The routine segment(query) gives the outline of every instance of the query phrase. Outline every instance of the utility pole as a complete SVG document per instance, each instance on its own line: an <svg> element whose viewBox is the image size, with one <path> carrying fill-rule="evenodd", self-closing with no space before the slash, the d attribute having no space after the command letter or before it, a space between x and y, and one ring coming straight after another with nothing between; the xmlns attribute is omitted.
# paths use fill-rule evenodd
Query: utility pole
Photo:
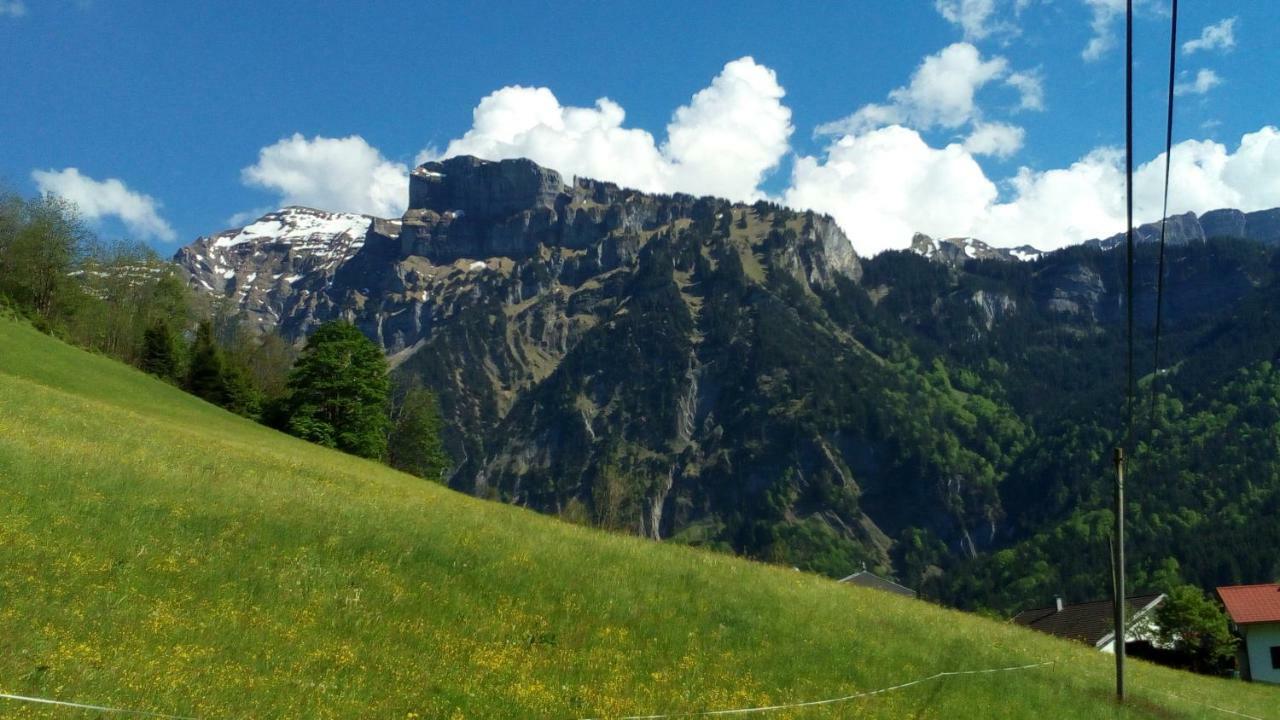
<svg viewBox="0 0 1280 720"><path fill-rule="evenodd" d="M1126 445L1132 448L1133 432L1133 410L1135 393L1134 354L1134 264L1135 248L1134 219L1134 179L1133 102L1134 50L1133 33L1134 25L1133 0L1126 0L1125 134L1126 138L1126 263L1127 355ZM1125 575L1124 548L1124 498L1123 493L1125 458L1124 446L1114 448L1114 461L1116 472L1115 495L1115 514L1113 571L1114 575L1114 609L1113 642L1116 661L1116 684L1117 702L1123 704L1125 697Z"/></svg>
<svg viewBox="0 0 1280 720"><path fill-rule="evenodd" d="M1123 704L1125 697L1125 640L1126 636L1125 613L1124 507L1124 472L1125 458L1123 448L1117 447L1114 451L1114 461L1116 473L1115 492L1115 516L1113 562L1114 651L1116 662L1116 686L1117 700Z"/></svg>

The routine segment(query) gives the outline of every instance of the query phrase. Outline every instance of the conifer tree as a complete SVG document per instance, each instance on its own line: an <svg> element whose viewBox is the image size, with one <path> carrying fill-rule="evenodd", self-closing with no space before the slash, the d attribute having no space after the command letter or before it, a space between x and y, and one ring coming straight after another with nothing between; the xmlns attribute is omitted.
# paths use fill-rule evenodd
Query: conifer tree
<svg viewBox="0 0 1280 720"><path fill-rule="evenodd" d="M719 215L715 231L717 235L728 237L731 232L731 228L733 221L733 213L731 207L726 207Z"/></svg>
<svg viewBox="0 0 1280 720"><path fill-rule="evenodd" d="M208 321L203 321L198 325L186 381L186 389L191 393L209 402L226 407L229 398L225 357L215 339L212 324Z"/></svg>
<svg viewBox="0 0 1280 720"><path fill-rule="evenodd" d="M177 376L179 364L178 359L179 352L175 336L168 324L162 320L158 320L144 331L142 354L139 362L141 370L165 380L174 380Z"/></svg>
<svg viewBox="0 0 1280 720"><path fill-rule="evenodd" d="M242 416L257 420L262 412L263 399L262 393L253 383L248 370L232 358L224 356L224 385L226 395L224 405L227 409Z"/></svg>
<svg viewBox="0 0 1280 720"><path fill-rule="evenodd" d="M396 407L388 448L388 461L392 467L429 480L443 481L452 463L444 447L442 436L443 424L437 399L431 390L415 385L407 390Z"/></svg>

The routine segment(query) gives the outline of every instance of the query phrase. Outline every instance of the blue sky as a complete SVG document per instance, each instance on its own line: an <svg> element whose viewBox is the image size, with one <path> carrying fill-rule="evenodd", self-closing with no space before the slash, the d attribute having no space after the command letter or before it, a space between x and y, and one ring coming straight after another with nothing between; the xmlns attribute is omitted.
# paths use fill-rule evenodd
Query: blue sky
<svg viewBox="0 0 1280 720"><path fill-rule="evenodd" d="M1024 241L1048 248L1118 230L1114 147L1123 142L1123 20L1120 0L930 0L823 2L557 2L270 2L162 3L127 0L0 0L0 83L9 101L0 105L0 179L19 192L55 191L76 200L105 235L146 238L164 252L240 218L293 201L332 209L392 214L403 208L403 175L417 160L454 151L500 156L526 154L567 173L602 175L648 189L774 197L834 214L862 253L906 245L915 230L941 235L979 234L1003 245ZM1276 84L1280 62L1274 46L1280 3L1183 1L1181 39L1206 41L1179 53L1183 90L1178 106L1174 210L1280 206L1280 165ZM1168 22L1166 0L1138 0L1138 162L1147 163L1161 153ZM1155 164L1140 182L1140 192L1153 187ZM1139 211L1150 216L1153 196L1144 192Z"/></svg>

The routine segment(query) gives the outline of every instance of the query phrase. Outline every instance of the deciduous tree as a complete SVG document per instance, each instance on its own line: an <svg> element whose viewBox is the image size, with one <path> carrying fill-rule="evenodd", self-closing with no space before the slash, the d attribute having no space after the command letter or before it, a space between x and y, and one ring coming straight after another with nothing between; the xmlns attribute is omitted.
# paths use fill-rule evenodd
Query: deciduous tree
<svg viewBox="0 0 1280 720"><path fill-rule="evenodd" d="M380 349L351 324L339 320L322 325L309 339L289 378L284 406L286 431L304 439L365 457L383 458L387 449L389 384L387 363Z"/></svg>
<svg viewBox="0 0 1280 720"><path fill-rule="evenodd" d="M1230 632L1226 615L1220 607L1197 587L1189 585L1180 585L1169 590L1165 601L1156 610L1157 635L1162 642L1185 655L1192 668L1199 672L1217 673L1229 668L1235 656L1236 640Z"/></svg>

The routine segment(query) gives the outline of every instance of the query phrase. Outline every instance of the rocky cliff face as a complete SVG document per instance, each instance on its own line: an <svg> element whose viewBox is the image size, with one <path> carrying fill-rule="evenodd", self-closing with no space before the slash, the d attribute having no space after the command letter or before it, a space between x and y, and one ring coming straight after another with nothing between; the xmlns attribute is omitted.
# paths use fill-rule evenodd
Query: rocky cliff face
<svg viewBox="0 0 1280 720"><path fill-rule="evenodd" d="M224 299L254 322L298 341L322 321L345 317L386 349L399 376L420 378L438 392L451 429L448 445L459 464L452 483L464 489L657 537L679 534L743 547L740 505L755 503L785 475L802 487L817 481L826 493L849 498L842 511L812 501L780 501L778 522L813 522L858 557L885 565L889 542L873 520L855 508L859 488L836 437L803 427L805 413L798 407L771 419L755 401L759 391L781 403L802 393L817 398L830 389L788 378L779 353L810 352L798 338L811 335L864 370L875 360L860 344L823 317L819 306L856 285L863 268L849 241L830 217L790 211L768 203L747 205L685 195L651 195L584 178L568 186L557 172L520 160L496 162L461 157L417 167L411 176L409 209L396 221L288 208L247 226L201 239L176 254L195 288Z"/></svg>
<svg viewBox="0 0 1280 720"><path fill-rule="evenodd" d="M910 250L929 259L954 268L961 267L968 260L1032 261L1041 257L1044 253L1031 246L1027 245L1011 248L999 248L991 246L978 238L954 238L938 240L918 232L912 239Z"/></svg>
<svg viewBox="0 0 1280 720"><path fill-rule="evenodd" d="M1248 213L1230 209L1211 211L1198 218L1206 237L1233 237L1253 239L1268 245L1280 245L1280 208Z"/></svg>
<svg viewBox="0 0 1280 720"><path fill-rule="evenodd" d="M226 301L249 322L260 327L274 328L278 325L296 323L296 318L327 313L332 305L325 292L332 288L334 276L352 260L370 240L379 243L398 233L398 223L354 214L326 212L302 207L289 207L266 215L249 225L200 238L177 252L174 261L187 271L193 288Z"/></svg>
<svg viewBox="0 0 1280 720"><path fill-rule="evenodd" d="M1123 247L1127 236L1122 233L1103 239L1090 240L1080 246L1046 254L1030 246L995 248L974 237L937 240L921 233L914 235L910 251L959 273L969 260L1037 261L1028 283L1032 303L1039 311L1090 323L1115 321L1122 308L1121 287L1103 278L1115 268L1102 256L1081 250L1108 252ZM1257 284L1257 273L1225 258L1220 261L1174 263L1167 269L1167 279L1174 290L1167 299L1173 314L1199 313L1232 304ZM1208 240L1216 238L1244 239L1266 246L1280 246L1280 208L1250 213L1227 209L1208 212L1201 216L1189 212L1166 220L1166 246L1194 250L1193 254L1205 255ZM973 296L972 303L981 310L983 324L988 331L999 318L1011 316L1012 301L989 289ZM1139 261L1136 305L1143 320L1154 313L1155 259ZM1151 246L1160 240L1161 223L1149 223L1134 229L1140 253L1153 253Z"/></svg>
<svg viewBox="0 0 1280 720"><path fill-rule="evenodd" d="M354 323L387 351L398 379L422 381L438 393L448 426L447 445L458 464L450 482L461 490L652 537L719 546L836 575L865 562L890 571L903 537L974 555L996 539L1004 523L1000 484L1033 430L1015 413L998 377L983 385L973 378L1023 361L1018 355L953 376L941 362L940 347L961 362L1037 342L1037 357L1053 358L1061 342L1101 335L1120 316L1118 255L1090 247L1042 254L1032 248L996 249L970 238L937 241L918 235L912 253L889 253L863 261L831 218L762 202L750 205L684 195L651 195L584 178L567 185L560 174L525 160L494 162L461 156L414 169L406 214L394 221L289 207L242 228L199 239L175 256L196 289L222 300L251 322L299 342L320 323L340 317ZM1168 317L1171 326L1204 307L1227 308L1259 280L1239 258L1202 242L1182 246L1190 260L1171 263ZM1276 226L1274 215L1221 213L1177 225L1184 233L1218 227L1266 235ZM1043 373L1025 370L1034 403L1055 387L1034 385Z"/></svg>
<svg viewBox="0 0 1280 720"><path fill-rule="evenodd" d="M680 231L692 225L696 213L729 204L685 195L654 196L583 178L567 187L558 173L525 160L487 162L467 156L417 167L410 179L410 206L402 219L391 220L293 207L267 214L250 225L201 238L178 251L174 260L188 272L194 288L230 302L256 324L277 329L295 340L325 320L344 316L369 330L393 355L428 337L434 322L453 305L443 301L464 287L471 293L485 284L480 271L490 269L511 282L512 299L522 302L545 289L551 278L521 276L533 267L548 263L551 274L576 280L635 264L640 250L655 235ZM790 269L808 281L830 286L838 275L857 280L860 264L847 238L829 217L819 216L803 224L804 235L788 250ZM752 210L737 205L737 216Z"/></svg>
<svg viewBox="0 0 1280 720"><path fill-rule="evenodd" d="M1191 212L1166 218L1166 245L1178 246L1204 242L1210 238L1239 238L1252 240L1268 245L1280 245L1280 208L1248 213L1232 209L1224 209L1207 212L1200 216ZM1135 241L1139 243L1159 242L1161 227L1159 221L1139 226L1135 231ZM1126 241L1126 233L1120 233L1105 239L1089 240L1086 245L1107 249L1123 246Z"/></svg>

